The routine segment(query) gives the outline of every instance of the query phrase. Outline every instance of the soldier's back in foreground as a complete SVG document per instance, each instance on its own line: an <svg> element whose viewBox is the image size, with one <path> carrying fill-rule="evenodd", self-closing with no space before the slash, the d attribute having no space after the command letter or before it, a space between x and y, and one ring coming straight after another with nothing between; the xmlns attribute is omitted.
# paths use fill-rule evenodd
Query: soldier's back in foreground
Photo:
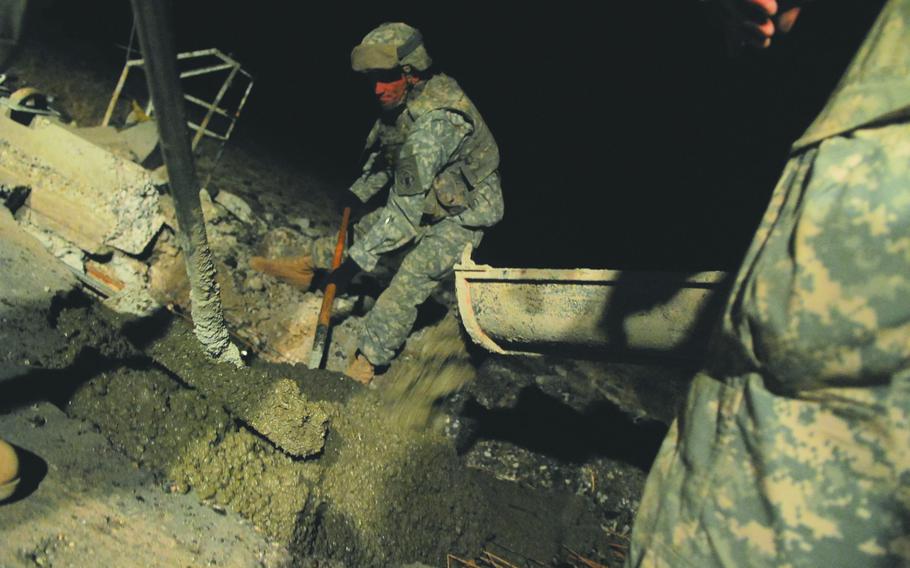
<svg viewBox="0 0 910 568"><path fill-rule="evenodd" d="M649 476L634 530L628 566L895 566L910 563L910 153L910 0L889 0L823 112L797 142L734 284L707 368L696 376L681 415L672 427ZM755 7L765 11L765 18L737 20L759 46L766 47L776 28L792 26L796 12L777 14L774 0L728 0L735 16Z"/></svg>

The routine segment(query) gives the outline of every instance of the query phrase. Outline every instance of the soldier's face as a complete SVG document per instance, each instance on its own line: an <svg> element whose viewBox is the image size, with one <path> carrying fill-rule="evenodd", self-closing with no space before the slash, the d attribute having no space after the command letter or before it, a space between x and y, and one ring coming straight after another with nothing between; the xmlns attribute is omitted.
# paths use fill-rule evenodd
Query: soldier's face
<svg viewBox="0 0 910 568"><path fill-rule="evenodd" d="M398 107L403 101L407 92L407 81L405 76L399 69L379 72L372 72L368 75L374 86L374 92L383 110L388 110Z"/></svg>

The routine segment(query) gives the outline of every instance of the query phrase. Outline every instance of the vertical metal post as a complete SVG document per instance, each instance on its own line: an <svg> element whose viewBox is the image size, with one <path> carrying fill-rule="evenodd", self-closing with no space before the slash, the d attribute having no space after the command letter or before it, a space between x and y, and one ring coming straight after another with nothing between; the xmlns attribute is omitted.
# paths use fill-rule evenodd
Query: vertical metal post
<svg viewBox="0 0 910 568"><path fill-rule="evenodd" d="M155 107L161 148L167 169L179 227L178 238L185 255L191 290L191 313L194 323L194 331L207 353L217 360L242 365L238 348L231 343L224 320L218 285L215 280L215 268L207 241L199 194L199 189L186 124L185 111L176 62L176 50L172 34L171 5L170 0L131 0L137 33L145 61L145 70L151 96Z"/></svg>

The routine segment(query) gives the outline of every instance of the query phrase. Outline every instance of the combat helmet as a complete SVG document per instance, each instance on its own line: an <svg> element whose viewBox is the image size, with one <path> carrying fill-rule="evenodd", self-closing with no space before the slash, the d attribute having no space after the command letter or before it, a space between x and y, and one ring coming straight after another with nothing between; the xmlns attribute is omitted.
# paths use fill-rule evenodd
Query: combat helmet
<svg viewBox="0 0 910 568"><path fill-rule="evenodd" d="M408 65L419 71L424 71L430 67L432 61L423 43L422 35L418 29L403 23L383 23L368 33L359 44L353 50L351 54L352 69L360 72L381 69L392 69L402 66Z"/></svg>

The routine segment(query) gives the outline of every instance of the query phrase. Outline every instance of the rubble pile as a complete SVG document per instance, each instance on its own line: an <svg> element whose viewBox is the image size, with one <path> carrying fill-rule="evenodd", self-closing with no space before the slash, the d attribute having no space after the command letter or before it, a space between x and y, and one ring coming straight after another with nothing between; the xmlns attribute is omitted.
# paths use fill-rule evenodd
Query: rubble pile
<svg viewBox="0 0 910 568"><path fill-rule="evenodd" d="M0 117L0 157L5 165L0 175L0 185L8 195L16 187L28 193L16 213L16 220L52 252L114 311L144 316L165 307L179 313L189 313L189 289L183 255L177 241L177 221L163 168L148 170L142 167L155 147L155 132L152 121L141 122L119 130L112 127L80 127L41 116L24 125L7 117ZM309 353L322 296L321 291L304 291L250 269L251 256L278 257L308 252L313 239L326 235L328 227L316 225L303 215L287 217L264 211L261 216L245 198L225 190L210 189L199 192L209 243L214 255L226 321L244 351L258 353L264 360L288 363L304 362ZM356 299L342 298L336 301L335 312L342 319L352 312ZM329 368L343 369L345 357L329 356ZM349 352L349 345L329 352Z"/></svg>

